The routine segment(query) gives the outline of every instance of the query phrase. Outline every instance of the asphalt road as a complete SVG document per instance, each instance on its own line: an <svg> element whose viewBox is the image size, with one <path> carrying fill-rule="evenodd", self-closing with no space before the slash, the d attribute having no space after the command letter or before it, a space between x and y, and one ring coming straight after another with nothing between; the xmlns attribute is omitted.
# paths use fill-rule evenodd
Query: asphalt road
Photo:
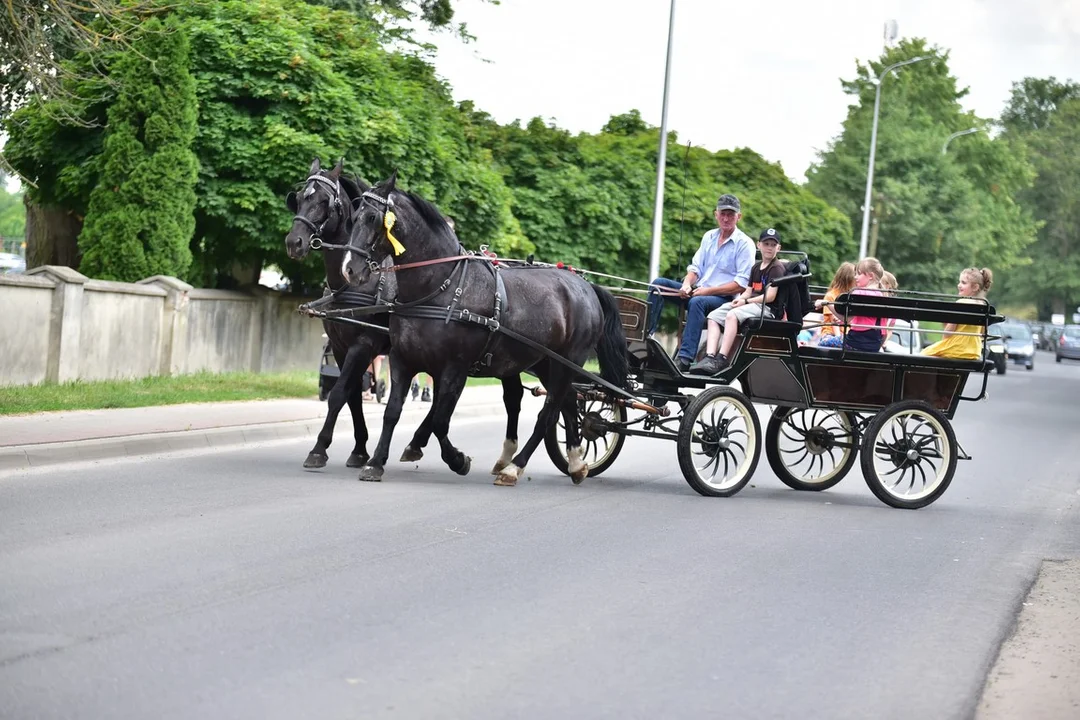
<svg viewBox="0 0 1080 720"><path fill-rule="evenodd" d="M920 512L889 509L869 494L857 470L828 493L797 493L782 486L762 459L752 485L731 499L700 498L680 478L673 443L632 439L609 473L574 488L539 451L518 488L495 488L485 472L498 453L502 422L468 421L452 437L476 460L466 479L448 472L434 453L417 464L391 464L383 484L357 483L339 447L327 471L310 474L299 469L308 448L299 442L0 475L0 718L702 718L964 718L973 715L988 671L1043 558L1080 558L1080 362L1057 365L1043 353L1035 370L991 378L991 400L962 407L955 423L958 439L975 460L962 463L945 497Z"/></svg>

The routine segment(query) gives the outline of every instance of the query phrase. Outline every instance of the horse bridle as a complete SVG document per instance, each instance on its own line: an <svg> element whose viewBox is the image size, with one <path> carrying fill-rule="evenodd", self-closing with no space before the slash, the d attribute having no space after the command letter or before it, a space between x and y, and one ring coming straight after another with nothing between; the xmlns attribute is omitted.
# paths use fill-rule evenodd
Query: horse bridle
<svg viewBox="0 0 1080 720"><path fill-rule="evenodd" d="M305 182L305 187L312 182L322 183L331 188L331 195L332 199L327 217L317 226L307 218L299 214L294 214L293 219L294 223L298 221L310 229L311 233L309 244L311 250L338 249L348 249L348 245L325 244L322 239L322 233L326 225L335 214L344 222L346 218L340 198L341 188L340 181L333 181L319 174L312 174ZM290 192L286 200L287 204L291 201L298 206L296 192Z"/></svg>
<svg viewBox="0 0 1080 720"><path fill-rule="evenodd" d="M373 253L379 238L375 237L367 248L358 247L349 243L343 247L356 255L366 262L372 274L381 272L381 265L373 260ZM385 217L387 212L391 211L395 205L392 197L382 198L370 190L362 193L361 198L361 202L366 199L374 201L384 206L383 215ZM363 207L362 205L356 208L358 212Z"/></svg>

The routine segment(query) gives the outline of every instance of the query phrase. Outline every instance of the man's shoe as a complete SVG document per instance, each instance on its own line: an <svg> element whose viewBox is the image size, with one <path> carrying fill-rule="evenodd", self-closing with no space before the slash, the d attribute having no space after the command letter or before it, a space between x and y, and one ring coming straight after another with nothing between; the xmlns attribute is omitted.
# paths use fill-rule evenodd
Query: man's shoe
<svg viewBox="0 0 1080 720"><path fill-rule="evenodd" d="M431 402L431 397L430 390L425 387L422 392L421 399L422 402Z"/></svg>
<svg viewBox="0 0 1080 720"><path fill-rule="evenodd" d="M691 361L681 357L676 359L676 366L679 372L685 374L689 370L691 365Z"/></svg>

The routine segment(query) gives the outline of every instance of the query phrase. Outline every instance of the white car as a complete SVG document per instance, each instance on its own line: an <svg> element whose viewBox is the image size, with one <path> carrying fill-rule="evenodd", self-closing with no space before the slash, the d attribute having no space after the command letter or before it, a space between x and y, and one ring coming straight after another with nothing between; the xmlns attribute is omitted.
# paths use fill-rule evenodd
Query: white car
<svg viewBox="0 0 1080 720"><path fill-rule="evenodd" d="M918 331L918 322L910 323L904 320L896 319L887 339L883 347L883 351L896 354L918 354L923 347L922 336Z"/></svg>

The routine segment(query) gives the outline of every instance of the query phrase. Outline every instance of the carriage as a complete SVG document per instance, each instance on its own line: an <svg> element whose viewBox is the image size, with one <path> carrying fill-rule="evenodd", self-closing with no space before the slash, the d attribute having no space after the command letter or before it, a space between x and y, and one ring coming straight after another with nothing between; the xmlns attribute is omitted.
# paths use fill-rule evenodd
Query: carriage
<svg viewBox="0 0 1080 720"><path fill-rule="evenodd" d="M458 474L468 473L471 461L448 440L449 419L468 374L486 374L503 379L508 420L503 452L493 470L498 485L514 485L541 438L551 460L576 483L610 469L629 436L674 440L680 468L687 482L702 496L733 496L751 480L764 448L769 464L784 483L797 490L824 490L841 481L858 460L871 492L891 507L914 509L931 504L949 488L959 459L970 459L958 443L951 424L960 402L985 399L990 362L812 347L800 343L804 312L791 312L783 319L754 318L742 323L729 366L713 377L682 373L661 345L646 333L648 308L643 300L583 280L580 271L527 260L509 262L464 249L435 206L413 194L395 190L396 174L374 187L344 181L340 165L326 173L315 160L301 202L292 194L288 205L296 215L286 245L299 256L309 248L325 251L330 295L306 307L309 315L391 335L394 379L382 435L372 457L365 454L366 428L353 451L362 480L381 480L407 382L415 371L438 369L435 403L401 458L416 461L432 433L439 439L444 461ZM975 326L986 344L987 328L1002 319L987 302L958 303L951 297L907 292L886 296L845 294L834 301L840 315L878 318L877 327L887 330L891 320ZM517 450L517 418L522 388L517 374L530 371L544 382L533 394L551 394L524 449ZM808 298L808 260L801 254L773 284L793 298ZM315 311L315 304L349 296L353 282L364 288L356 307ZM411 280L389 292L382 279L406 269ZM311 453L324 465L332 423ZM756 404L773 406L763 435ZM582 367L592 350L599 357L599 376ZM358 318L389 317L389 330ZM552 321L572 316L574 323Z"/></svg>
<svg viewBox="0 0 1080 720"><path fill-rule="evenodd" d="M951 424L960 402L985 399L987 378L993 360L965 360L808 346L797 340L804 323L760 318L744 322L728 368L713 378L681 372L658 340L646 335L648 304L636 297L621 294L618 298L628 345L635 401L615 398L586 382L577 383L579 420L591 477L612 466L628 436L675 440L680 469L689 485L702 495L725 497L739 492L751 480L763 449L770 467L784 484L796 490L819 491L834 487L859 461L865 481L874 495L891 507L913 509L929 505L946 491L954 476L957 461L970 459L957 441ZM888 320L977 326L982 332L1002 318L986 302L969 304L939 294L901 292L893 296L841 295L835 305L842 314L879 318L879 328L887 330ZM565 472L567 458L558 438L563 422L546 437L546 448L556 466ZM806 283L809 274L794 272L778 280L777 284ZM763 432L757 405L774 406ZM965 395L970 377L978 388Z"/></svg>

